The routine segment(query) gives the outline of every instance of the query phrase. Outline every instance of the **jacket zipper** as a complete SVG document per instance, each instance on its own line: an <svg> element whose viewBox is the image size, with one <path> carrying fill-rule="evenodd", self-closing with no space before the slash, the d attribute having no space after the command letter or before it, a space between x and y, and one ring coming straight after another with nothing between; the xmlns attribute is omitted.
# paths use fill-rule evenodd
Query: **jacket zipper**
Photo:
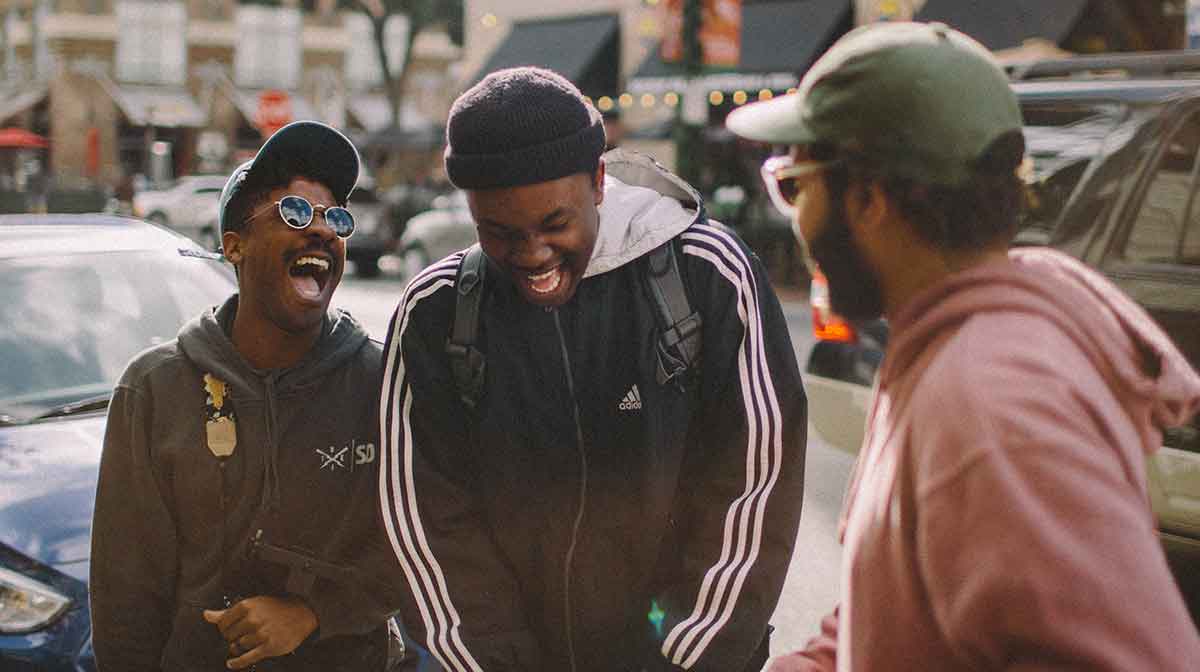
<svg viewBox="0 0 1200 672"><path fill-rule="evenodd" d="M564 572L564 589L565 631L571 672L575 672L576 664L572 629L571 584L572 566L580 528L586 507L588 466L584 444L578 404L574 386L572 369L567 346L560 322L559 313L556 309L551 309L560 345L571 403L576 435L576 447L579 455L581 472L579 495L579 507L573 524L570 542L566 553Z"/></svg>

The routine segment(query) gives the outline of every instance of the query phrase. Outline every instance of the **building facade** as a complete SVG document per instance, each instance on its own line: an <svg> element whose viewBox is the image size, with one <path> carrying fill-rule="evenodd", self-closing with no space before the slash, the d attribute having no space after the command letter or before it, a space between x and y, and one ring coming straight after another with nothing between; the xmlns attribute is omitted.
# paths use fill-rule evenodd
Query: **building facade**
<svg viewBox="0 0 1200 672"><path fill-rule="evenodd" d="M336 0L284 0L274 5L215 0L17 0L0 7L0 125L24 127L49 138L48 170L60 184L97 184L117 188L139 174L154 182L194 172L226 172L237 161L253 154L268 130L294 119L318 119L342 129L361 141L392 123L369 21L359 12L338 10ZM454 87L447 82L461 53L442 33L431 31L418 36L413 48L400 125L434 125L444 118ZM389 60L395 69L408 37L405 17L392 17L387 28Z"/></svg>

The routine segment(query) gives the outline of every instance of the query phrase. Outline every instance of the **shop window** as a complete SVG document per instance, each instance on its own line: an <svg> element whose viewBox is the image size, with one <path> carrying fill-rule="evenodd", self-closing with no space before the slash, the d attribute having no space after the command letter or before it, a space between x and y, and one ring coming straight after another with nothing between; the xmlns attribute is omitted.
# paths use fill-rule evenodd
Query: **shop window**
<svg viewBox="0 0 1200 672"><path fill-rule="evenodd" d="M253 88L273 88L294 89L299 86L302 57L303 27L301 10L297 7L276 7L243 4L238 6L235 20L237 28L238 40L234 58L234 80L238 86Z"/></svg>
<svg viewBox="0 0 1200 672"><path fill-rule="evenodd" d="M118 80L131 83L183 85L186 77L186 43L187 19L185 3L141 0L121 0L115 5L118 28L118 39L116 47L116 74Z"/></svg>

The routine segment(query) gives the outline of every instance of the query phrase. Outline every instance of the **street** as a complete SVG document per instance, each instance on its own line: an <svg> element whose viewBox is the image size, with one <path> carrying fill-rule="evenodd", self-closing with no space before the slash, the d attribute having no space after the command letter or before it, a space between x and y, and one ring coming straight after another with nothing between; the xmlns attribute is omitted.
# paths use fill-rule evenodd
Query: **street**
<svg viewBox="0 0 1200 672"><path fill-rule="evenodd" d="M830 447L814 435L810 427L807 454L803 512L796 546L783 594L772 622L776 629L772 642L772 655L796 649L818 632L820 619L832 609L838 600L841 548L837 541L837 524L844 489L853 461L852 457ZM366 280L354 277L349 270L333 299L334 304L346 309L362 322L374 338L384 340L389 319L404 286L404 278L386 273L378 279ZM811 317L808 304L802 297L789 294L783 304L798 359L802 367L812 346Z"/></svg>

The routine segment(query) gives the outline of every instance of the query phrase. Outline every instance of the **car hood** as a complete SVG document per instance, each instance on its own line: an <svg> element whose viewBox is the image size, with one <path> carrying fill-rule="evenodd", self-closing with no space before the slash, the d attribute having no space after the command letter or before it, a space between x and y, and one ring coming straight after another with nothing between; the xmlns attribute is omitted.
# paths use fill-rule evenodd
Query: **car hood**
<svg viewBox="0 0 1200 672"><path fill-rule="evenodd" d="M50 565L83 561L89 558L92 517L106 415L101 412L73 418L0 428L0 474L4 474L0 497L0 542L29 557Z"/></svg>

